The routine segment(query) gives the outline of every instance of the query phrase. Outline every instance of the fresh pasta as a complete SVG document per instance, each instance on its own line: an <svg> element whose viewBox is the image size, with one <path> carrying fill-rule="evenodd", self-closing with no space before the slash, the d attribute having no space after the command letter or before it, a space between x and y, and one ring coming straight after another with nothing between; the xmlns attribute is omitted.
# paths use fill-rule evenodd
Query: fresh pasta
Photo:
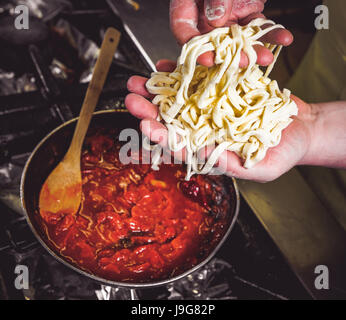
<svg viewBox="0 0 346 320"><path fill-rule="evenodd" d="M268 149L279 144L282 130L286 128L292 121L291 116L297 115L297 106L290 98L290 91L286 89L280 90L276 81L268 77L282 47L264 43L264 45L275 54L273 63L263 72L256 63L257 55L253 46L262 43L259 39L267 33L274 29L284 27L269 20L259 18L251 21L247 26L233 25L229 27L217 28L207 34L195 37L183 46L176 68L173 72L154 72L146 84L147 90L155 96L152 102L159 106L159 113L158 120L163 122L168 130L168 146L171 151L176 152L186 148L187 180L194 174L209 174L222 152L226 150L233 151L244 160L244 168L250 168L263 159ZM215 64L212 68L196 64L198 56L212 50L215 54ZM217 145L203 165L199 162L197 154L199 150L210 145ZM248 56L249 63L246 68L239 68L241 50ZM157 168L160 158L154 154L153 159L153 168Z"/></svg>

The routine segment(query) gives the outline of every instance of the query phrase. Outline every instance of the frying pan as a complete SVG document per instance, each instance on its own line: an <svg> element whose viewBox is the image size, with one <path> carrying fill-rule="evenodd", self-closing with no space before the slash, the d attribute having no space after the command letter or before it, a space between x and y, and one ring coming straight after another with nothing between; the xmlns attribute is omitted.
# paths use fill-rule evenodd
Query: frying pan
<svg viewBox="0 0 346 320"><path fill-rule="evenodd" d="M227 238L236 221L239 209L239 195L236 183L233 178L225 178L226 188L229 189L231 202L229 213L229 224L227 230L221 240L207 258L197 265L181 274L168 279L153 282L141 283L120 282L104 279L81 269L66 259L54 252L54 246L47 238L39 224L39 215L38 202L40 189L46 178L52 170L63 157L68 149L78 117L63 124L55 129L44 138L36 147L27 161L22 174L20 190L22 205L26 215L27 221L37 239L48 252L56 259L75 271L100 283L112 286L116 286L132 288L146 288L164 285L182 278L200 268L208 262L216 253ZM108 110L94 113L90 127L112 128L116 127L119 129L132 128L138 130L139 126L139 121L124 110Z"/></svg>

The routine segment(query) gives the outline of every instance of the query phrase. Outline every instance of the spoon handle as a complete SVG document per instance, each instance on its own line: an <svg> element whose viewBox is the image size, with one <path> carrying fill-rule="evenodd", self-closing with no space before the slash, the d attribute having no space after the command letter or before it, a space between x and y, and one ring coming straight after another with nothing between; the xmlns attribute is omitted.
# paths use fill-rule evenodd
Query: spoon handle
<svg viewBox="0 0 346 320"><path fill-rule="evenodd" d="M113 58L120 39L120 32L113 28L108 28L105 34L93 73L92 78L89 84L83 103L80 114L70 147L65 157L72 157L79 161L80 159L81 148L88 128L94 111L104 84Z"/></svg>

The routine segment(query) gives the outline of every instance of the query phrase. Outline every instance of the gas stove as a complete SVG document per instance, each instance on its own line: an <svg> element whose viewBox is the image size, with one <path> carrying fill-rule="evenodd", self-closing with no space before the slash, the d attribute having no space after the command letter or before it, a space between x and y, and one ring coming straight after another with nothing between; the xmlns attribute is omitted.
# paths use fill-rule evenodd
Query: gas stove
<svg viewBox="0 0 346 320"><path fill-rule="evenodd" d="M243 197L239 217L229 237L219 252L205 267L178 281L160 288L135 290L104 286L76 273L54 259L39 243L31 232L20 204L19 187L21 173L26 160L37 143L56 126L78 115L99 47L106 28L112 26L121 31L122 37L98 105L98 110L124 108L127 79L133 74L149 75L153 68L150 58L130 29L117 9L115 1L72 1L60 0L51 5L41 1L30 1L32 13L49 28L49 38L42 44L29 45L25 48L28 64L19 70L0 69L0 299L99 299L103 300L116 299L179 299L310 299L308 292L291 269L286 260ZM16 265L26 265L29 271L29 288L15 289ZM17 1L7 1L2 14L9 14ZM123 1L122 5L134 5L127 2Z"/></svg>

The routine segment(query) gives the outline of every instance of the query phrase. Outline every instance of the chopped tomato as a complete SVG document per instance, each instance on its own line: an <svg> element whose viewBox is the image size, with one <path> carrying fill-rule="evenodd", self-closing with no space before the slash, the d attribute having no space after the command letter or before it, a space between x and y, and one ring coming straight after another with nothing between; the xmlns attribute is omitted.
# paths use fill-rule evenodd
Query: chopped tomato
<svg viewBox="0 0 346 320"><path fill-rule="evenodd" d="M211 252L226 230L225 226L229 221L227 217L228 201L221 201L227 194L222 186L221 178L208 179L204 176L193 177L188 183L184 179L184 165L162 164L159 171L153 171L148 164L140 164L144 153L146 158L148 154L140 150L135 154L136 163L125 165L120 162L118 153L122 145L115 140L114 131L107 133L100 129L86 138L81 160L83 193L80 211L74 215L64 213L54 214L40 212L42 218L42 230L47 233L47 237L53 244L57 252L91 273L111 280L133 282L145 282L164 279L185 271L198 263ZM214 211L226 213L216 215L211 214L213 206L217 201L217 207Z"/></svg>

